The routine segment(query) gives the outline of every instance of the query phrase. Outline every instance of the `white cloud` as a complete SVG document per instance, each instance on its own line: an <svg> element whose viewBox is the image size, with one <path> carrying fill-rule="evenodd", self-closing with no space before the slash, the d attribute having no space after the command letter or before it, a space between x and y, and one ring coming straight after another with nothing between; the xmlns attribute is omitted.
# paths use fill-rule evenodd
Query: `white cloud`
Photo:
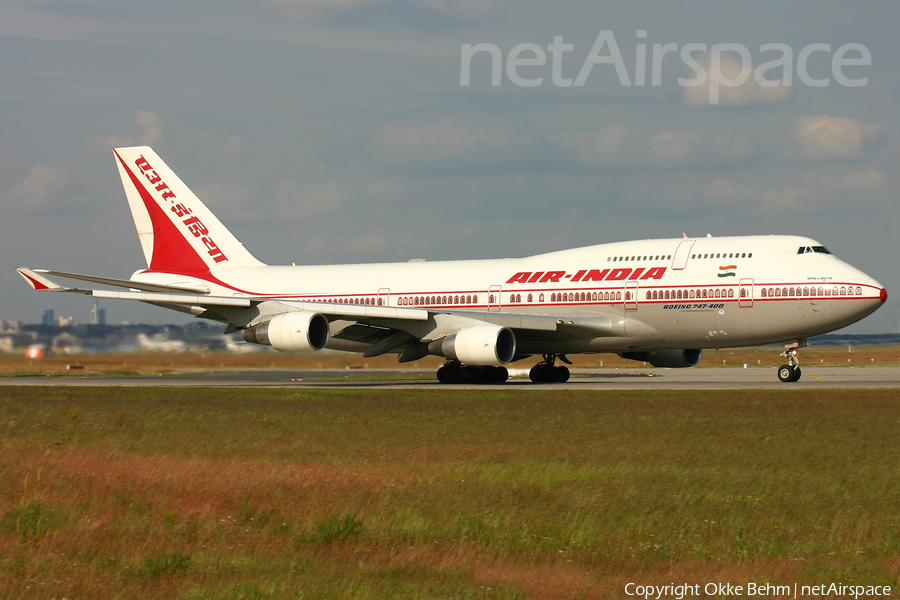
<svg viewBox="0 0 900 600"><path fill-rule="evenodd" d="M857 171L845 174L835 183L840 188L852 191L878 191L884 188L886 180L885 174L881 171L873 168L870 168L863 171Z"/></svg>
<svg viewBox="0 0 900 600"><path fill-rule="evenodd" d="M708 133L700 130L646 132L618 123L613 123L603 129L593 132L579 132L560 134L550 137L550 142L571 152L580 163L590 166L631 166L670 169L681 167L710 166L721 164L737 164L754 160L761 152L755 139L742 132L734 134L722 131Z"/></svg>
<svg viewBox="0 0 900 600"><path fill-rule="evenodd" d="M799 146L801 154L807 159L814 162L829 161L851 161L860 160L881 146L886 142L887 132L885 127L875 124L866 124L847 117L834 117L823 114L798 117L792 126L791 135L794 142Z"/></svg>
<svg viewBox="0 0 900 600"><path fill-rule="evenodd" d="M655 135L648 140L647 145L648 156L653 164L663 167L673 167L682 166L687 163L695 162L703 156L705 145L704 133L696 131L672 132L662 132Z"/></svg>
<svg viewBox="0 0 900 600"><path fill-rule="evenodd" d="M9 192L7 199L8 204L16 211L28 213L42 213L62 208L78 200L73 194L75 185L69 173L63 169L42 165L38 165L32 169L28 176Z"/></svg>
<svg viewBox="0 0 900 600"><path fill-rule="evenodd" d="M684 104L690 106L723 106L730 107L783 102L792 96L791 87L783 85L763 86L757 82L756 69L744 64L729 53L720 53L719 72L722 76L718 79L711 77L711 52L706 52L698 57L698 63L704 68L705 78L698 86L683 86L682 99ZM744 81L739 85L728 85L724 83Z"/></svg>
<svg viewBox="0 0 900 600"><path fill-rule="evenodd" d="M112 148L134 146L152 146L157 153L165 151L167 144L164 137L164 128L157 115L151 111L139 110L134 112L134 121L141 131L138 135L112 136L102 139L94 139L85 146L89 148L106 152Z"/></svg>

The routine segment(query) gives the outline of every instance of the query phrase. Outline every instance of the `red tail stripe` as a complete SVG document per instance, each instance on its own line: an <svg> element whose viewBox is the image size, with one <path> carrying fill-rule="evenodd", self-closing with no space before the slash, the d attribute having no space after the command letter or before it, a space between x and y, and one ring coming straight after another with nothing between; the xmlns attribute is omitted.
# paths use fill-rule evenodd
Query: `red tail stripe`
<svg viewBox="0 0 900 600"><path fill-rule="evenodd" d="M210 273L208 267L190 243L174 225L171 220L150 194L119 154L116 151L116 156L128 174L132 183L138 191L150 216L153 228L153 247L149 270L157 271L191 273L197 276Z"/></svg>

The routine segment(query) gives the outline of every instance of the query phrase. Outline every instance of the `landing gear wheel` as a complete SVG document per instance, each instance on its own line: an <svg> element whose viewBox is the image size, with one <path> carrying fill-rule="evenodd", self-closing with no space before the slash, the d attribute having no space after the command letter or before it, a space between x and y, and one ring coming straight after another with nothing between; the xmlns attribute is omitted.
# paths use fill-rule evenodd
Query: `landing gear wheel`
<svg viewBox="0 0 900 600"><path fill-rule="evenodd" d="M490 367L491 373L490 382L495 383L505 383L509 377L509 373L507 368L502 366L497 366L493 367Z"/></svg>
<svg viewBox="0 0 900 600"><path fill-rule="evenodd" d="M783 382L795 382L799 380L801 376L801 370L799 366L783 365L778 369L778 378Z"/></svg>
<svg viewBox="0 0 900 600"><path fill-rule="evenodd" d="M778 377L780 381L785 382L789 382L793 381L794 372L794 368L788 365L782 365L778 370Z"/></svg>
<svg viewBox="0 0 900 600"><path fill-rule="evenodd" d="M797 356L797 349L807 346L806 340L802 339L785 345L785 350L780 355L786 358L788 363L778 368L778 378L783 382L795 382L799 380L801 376L801 370L799 364L799 360Z"/></svg>
<svg viewBox="0 0 900 600"><path fill-rule="evenodd" d="M468 366L464 366L459 369L458 383L467 384L479 383L481 373L477 367Z"/></svg>
<svg viewBox="0 0 900 600"><path fill-rule="evenodd" d="M533 383L551 383L556 382L556 377L555 368L544 363L540 363L532 368L529 373L529 377Z"/></svg>
<svg viewBox="0 0 900 600"><path fill-rule="evenodd" d="M459 365L448 364L438 368L437 375L438 381L443 384L453 384L458 382L460 367Z"/></svg>
<svg viewBox="0 0 900 600"><path fill-rule="evenodd" d="M533 383L563 383L569 380L570 373L567 367L563 366L555 366L555 361L558 355L552 354L544 355L544 361L532 367L529 373L529 377ZM569 362L562 356L558 357L565 362Z"/></svg>
<svg viewBox="0 0 900 600"><path fill-rule="evenodd" d="M509 373L506 367L500 366L464 366L457 362L449 362L438 369L437 374L438 381L443 384L505 383L509 377Z"/></svg>

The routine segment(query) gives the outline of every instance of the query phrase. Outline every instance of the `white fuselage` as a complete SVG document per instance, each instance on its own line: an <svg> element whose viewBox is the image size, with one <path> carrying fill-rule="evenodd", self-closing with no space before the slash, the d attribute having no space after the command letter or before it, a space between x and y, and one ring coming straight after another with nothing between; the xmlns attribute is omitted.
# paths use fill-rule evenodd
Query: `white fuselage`
<svg viewBox="0 0 900 600"><path fill-rule="evenodd" d="M843 327L875 311L884 301L885 293L880 283L825 251L817 241L799 236L745 236L712 238L629 241L578 248L521 258L482 260L342 265L234 267L213 270L211 280L144 271L134 275L139 280L210 287L213 294L252 298L429 309L433 311L467 311L483 313L555 315L563 325L567 316L589 317L595 315L613 323L610 335L573 329L568 339L545 340L539 334L519 336L519 352L595 352L653 348L711 348L741 346L804 339Z"/></svg>

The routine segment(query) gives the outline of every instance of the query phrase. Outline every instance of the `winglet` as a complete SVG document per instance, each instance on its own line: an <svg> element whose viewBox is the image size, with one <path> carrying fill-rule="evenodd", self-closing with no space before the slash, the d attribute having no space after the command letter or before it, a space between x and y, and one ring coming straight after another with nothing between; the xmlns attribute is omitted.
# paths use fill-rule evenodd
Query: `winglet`
<svg viewBox="0 0 900 600"><path fill-rule="evenodd" d="M15 270L29 283L33 289L40 291L68 291L72 288L67 288L59 285L46 277L39 274L33 270L25 267L20 267Z"/></svg>

